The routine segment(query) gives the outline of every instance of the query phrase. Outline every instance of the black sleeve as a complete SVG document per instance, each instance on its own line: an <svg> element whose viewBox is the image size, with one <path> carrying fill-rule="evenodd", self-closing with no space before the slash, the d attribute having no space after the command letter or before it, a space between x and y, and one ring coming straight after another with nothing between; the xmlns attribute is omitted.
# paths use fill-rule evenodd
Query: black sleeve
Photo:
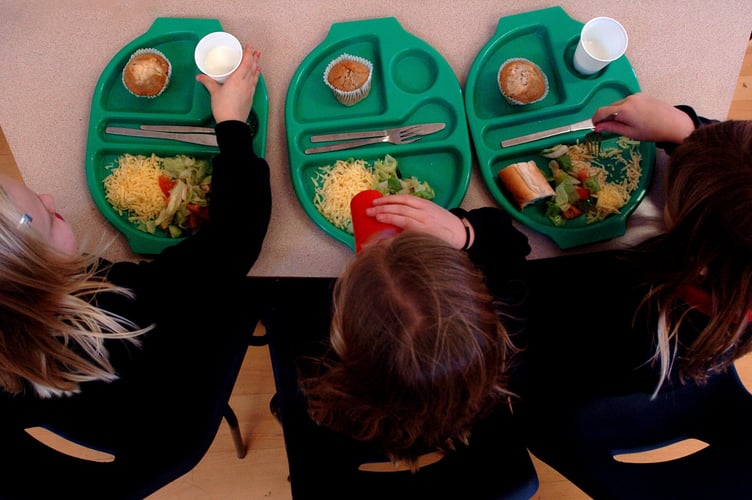
<svg viewBox="0 0 752 500"><path fill-rule="evenodd" d="M474 241L467 254L483 273L489 290L502 304L505 313L504 324L513 336L517 345L521 346L525 342L518 336L523 332L527 310L528 282L527 273L527 256L531 251L527 237L513 226L511 218L505 210L497 207L486 207L467 211L460 209L451 209L452 213L460 217L464 217L472 224L475 235Z"/></svg>
<svg viewBox="0 0 752 500"><path fill-rule="evenodd" d="M695 129L712 123L716 123L719 121L699 116L693 108L687 105L677 105L676 108L682 111L692 119ZM657 147L665 150L668 155L672 154L674 150L678 145L678 144L667 142L656 142Z"/></svg>
<svg viewBox="0 0 752 500"><path fill-rule="evenodd" d="M450 211L459 217L465 217L473 227L475 235L474 242L468 250L468 254L473 261L482 268L490 270L504 268L519 262L524 262L531 249L526 236L514 227L510 216L505 210L495 207L486 207L467 211L457 208Z"/></svg>

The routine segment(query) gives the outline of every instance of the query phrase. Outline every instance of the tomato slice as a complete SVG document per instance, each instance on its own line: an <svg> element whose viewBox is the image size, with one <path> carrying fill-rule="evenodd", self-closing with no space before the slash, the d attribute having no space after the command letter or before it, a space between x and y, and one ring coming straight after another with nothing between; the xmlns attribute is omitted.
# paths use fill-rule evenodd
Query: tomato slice
<svg viewBox="0 0 752 500"><path fill-rule="evenodd" d="M563 211L562 210L562 215L565 219L569 220L578 217L584 213L583 211L574 205L569 205L569 207Z"/></svg>
<svg viewBox="0 0 752 500"><path fill-rule="evenodd" d="M172 188L175 186L176 182L170 178L163 175L160 175L158 179L160 189L166 197L168 197Z"/></svg>
<svg viewBox="0 0 752 500"><path fill-rule="evenodd" d="M186 207L190 213L196 216L200 219L204 220L208 220L209 216L209 212L208 207L195 204L188 204Z"/></svg>
<svg viewBox="0 0 752 500"><path fill-rule="evenodd" d="M577 192L580 200L587 200L590 196L590 191L586 188L579 186L575 186Z"/></svg>

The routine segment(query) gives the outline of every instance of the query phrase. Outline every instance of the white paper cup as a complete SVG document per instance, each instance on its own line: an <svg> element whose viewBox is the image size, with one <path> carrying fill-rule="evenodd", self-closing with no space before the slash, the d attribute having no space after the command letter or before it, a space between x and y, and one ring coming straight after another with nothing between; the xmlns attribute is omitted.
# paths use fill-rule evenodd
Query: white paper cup
<svg viewBox="0 0 752 500"><path fill-rule="evenodd" d="M578 72L584 75L588 75L598 72L611 62L622 56L626 50L628 43L628 38L625 28L617 21L608 17L596 17L587 22L582 29L581 34L573 59L573 65Z"/></svg>
<svg viewBox="0 0 752 500"><path fill-rule="evenodd" d="M223 32L213 32L203 37L196 46L194 53L195 62L200 71L220 83L224 82L230 74L236 70L242 60L243 52L243 48L238 39L229 33Z"/></svg>

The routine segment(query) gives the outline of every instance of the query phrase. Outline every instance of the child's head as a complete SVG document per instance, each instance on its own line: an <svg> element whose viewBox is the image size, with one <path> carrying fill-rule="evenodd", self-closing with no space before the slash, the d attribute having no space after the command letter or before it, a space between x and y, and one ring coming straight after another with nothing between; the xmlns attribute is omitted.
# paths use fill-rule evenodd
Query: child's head
<svg viewBox="0 0 752 500"><path fill-rule="evenodd" d="M337 358L322 377L304 380L311 415L320 424L370 444L397 460L412 464L419 455L466 440L472 425L479 415L505 394L506 371L513 348L506 331L499 321L493 298L485 286L483 277L466 255L433 236L409 231L365 247L337 282L334 295L334 310L330 338Z"/></svg>
<svg viewBox="0 0 752 500"><path fill-rule="evenodd" d="M8 176L0 174L0 188L3 192L3 198L1 208L3 217L9 217L8 226L14 229L18 226L24 226L33 228L35 235L53 248L65 254L74 255L78 253L76 238L71 227L56 210L53 197L48 194L36 194L21 182ZM10 232L11 237L16 233Z"/></svg>
<svg viewBox="0 0 752 500"><path fill-rule="evenodd" d="M687 348L686 354L677 360L680 375L702 381L709 371L721 368L751 349L752 339L744 338L747 313L752 306L752 121L727 121L702 127L693 132L672 154L668 167L666 204L667 234L659 243L660 258L655 264L663 278L653 293L667 322L661 339L664 376L668 365L668 338L676 339L677 327L682 321L681 309L676 309L681 291L690 285L708 291L712 299L712 312L709 323Z"/></svg>
<svg viewBox="0 0 752 500"><path fill-rule="evenodd" d="M69 226L56 216L50 198L37 196L22 184L0 174L0 389L13 394L30 390L44 396L77 391L81 382L94 379L109 380L116 379L102 343L106 333L116 337L131 337L136 334L126 330L135 326L96 307L91 298L96 292L113 291L127 293L95 275L97 260L93 255L74 254L75 242Z"/></svg>
<svg viewBox="0 0 752 500"><path fill-rule="evenodd" d="M670 160L667 181L666 210L671 232L680 234L688 246L687 253L702 261L699 265L708 266L720 260L725 261L736 256L744 256L744 264L748 266L752 252L752 121L727 121L699 128L677 147Z"/></svg>

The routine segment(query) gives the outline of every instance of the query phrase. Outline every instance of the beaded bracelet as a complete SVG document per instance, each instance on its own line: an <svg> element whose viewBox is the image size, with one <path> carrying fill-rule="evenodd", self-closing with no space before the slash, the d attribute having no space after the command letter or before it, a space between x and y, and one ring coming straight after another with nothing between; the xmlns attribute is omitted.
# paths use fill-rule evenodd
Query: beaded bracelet
<svg viewBox="0 0 752 500"><path fill-rule="evenodd" d="M470 239L471 235L470 228L470 224L464 216L460 217L460 219L464 226L466 238L465 242L461 250L465 251L469 248L470 244Z"/></svg>

